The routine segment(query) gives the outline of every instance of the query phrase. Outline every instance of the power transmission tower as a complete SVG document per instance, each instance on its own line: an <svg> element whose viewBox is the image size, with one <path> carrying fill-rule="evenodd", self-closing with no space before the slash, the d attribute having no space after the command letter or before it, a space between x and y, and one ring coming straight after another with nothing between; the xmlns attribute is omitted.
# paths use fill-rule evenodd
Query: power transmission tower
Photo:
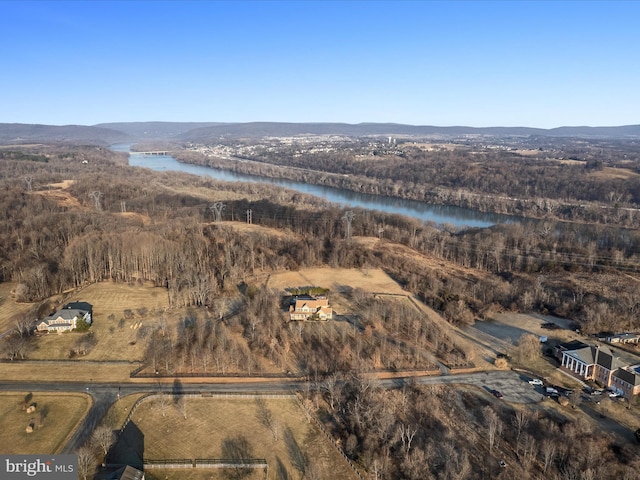
<svg viewBox="0 0 640 480"><path fill-rule="evenodd" d="M381 239L384 233L384 228L381 224L378 228L378 238Z"/></svg>
<svg viewBox="0 0 640 480"><path fill-rule="evenodd" d="M349 239L351 238L351 228L352 222L355 216L354 212L352 211L347 211L342 218L346 225L346 238Z"/></svg>
<svg viewBox="0 0 640 480"><path fill-rule="evenodd" d="M27 185L27 189L30 193L32 190L32 183L33 179L31 176L27 176L26 178L25 176L25 181Z"/></svg>
<svg viewBox="0 0 640 480"><path fill-rule="evenodd" d="M121 201L120 203L121 207L121 211L122 213L126 213L126 201Z"/></svg>
<svg viewBox="0 0 640 480"><path fill-rule="evenodd" d="M103 195L102 192L98 191L94 191L94 192L89 193L89 197L93 199L94 201L95 206L96 210L101 211L102 209L100 201L100 197Z"/></svg>
<svg viewBox="0 0 640 480"><path fill-rule="evenodd" d="M209 206L209 209L214 212L215 216L215 222L219 222L222 221L222 210L225 209L226 205L221 202L217 202Z"/></svg>
<svg viewBox="0 0 640 480"><path fill-rule="evenodd" d="M248 224L252 224L252 209L248 209L246 212L247 218L247 222Z"/></svg>

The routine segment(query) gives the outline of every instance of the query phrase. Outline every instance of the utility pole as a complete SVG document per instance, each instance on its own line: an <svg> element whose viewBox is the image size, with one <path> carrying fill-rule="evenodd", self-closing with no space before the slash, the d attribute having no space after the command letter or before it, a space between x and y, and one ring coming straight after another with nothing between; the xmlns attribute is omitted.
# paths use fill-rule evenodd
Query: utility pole
<svg viewBox="0 0 640 480"><path fill-rule="evenodd" d="M352 211L347 211L342 218L346 225L346 238L349 239L351 238L351 228L352 222L355 216L354 212Z"/></svg>
<svg viewBox="0 0 640 480"><path fill-rule="evenodd" d="M222 221L222 210L225 209L226 205L221 202L217 202L209 206L209 209L214 212L215 216L215 222L219 222Z"/></svg>
<svg viewBox="0 0 640 480"><path fill-rule="evenodd" d="M94 192L89 193L89 197L93 199L94 201L95 206L96 210L101 211L102 209L100 201L100 197L103 195L102 192L98 191L94 191Z"/></svg>
<svg viewBox="0 0 640 480"><path fill-rule="evenodd" d="M247 224L252 224L252 209L247 209L246 213L247 219Z"/></svg>

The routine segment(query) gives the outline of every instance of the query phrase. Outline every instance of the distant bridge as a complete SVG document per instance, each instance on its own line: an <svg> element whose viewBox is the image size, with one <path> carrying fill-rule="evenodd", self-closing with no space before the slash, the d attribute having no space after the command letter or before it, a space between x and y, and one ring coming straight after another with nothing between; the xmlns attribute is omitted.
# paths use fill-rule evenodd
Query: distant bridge
<svg viewBox="0 0 640 480"><path fill-rule="evenodd" d="M146 151L142 152L138 151L131 151L130 154L131 155L154 156L167 156L171 154L171 152L169 151Z"/></svg>

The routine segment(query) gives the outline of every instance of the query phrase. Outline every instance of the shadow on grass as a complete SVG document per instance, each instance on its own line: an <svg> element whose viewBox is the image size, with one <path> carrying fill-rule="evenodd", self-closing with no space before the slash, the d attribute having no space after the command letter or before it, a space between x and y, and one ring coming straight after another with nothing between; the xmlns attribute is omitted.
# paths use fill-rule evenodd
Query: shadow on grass
<svg viewBox="0 0 640 480"><path fill-rule="evenodd" d="M109 451L107 463L114 464L130 465L136 469L143 470L144 448L144 435L134 422L130 421L116 442Z"/></svg>

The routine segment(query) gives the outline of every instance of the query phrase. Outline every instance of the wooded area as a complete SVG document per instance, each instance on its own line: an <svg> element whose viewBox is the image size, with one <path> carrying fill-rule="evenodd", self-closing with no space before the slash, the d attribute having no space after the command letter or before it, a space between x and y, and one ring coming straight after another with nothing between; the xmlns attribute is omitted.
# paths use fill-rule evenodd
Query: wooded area
<svg viewBox="0 0 640 480"><path fill-rule="evenodd" d="M283 321L282 293L254 283L254 275L313 266L380 268L454 325L470 324L499 310L550 313L574 320L584 333L637 329L640 296L638 282L640 232L636 230L592 225L569 225L551 220L504 224L485 229L460 230L426 224L401 216L355 209L349 237L344 220L345 210L299 193L256 184L228 183L176 173L158 173L126 166L126 156L95 147L36 147L0 159L0 280L16 282L15 299L27 302L43 302L55 294L104 280L127 283L150 281L166 290L171 308L186 311L174 331L161 323L138 334L146 344L145 361L150 373L267 373L266 365L329 382L322 399L307 391L308 399L350 457L380 478L424 478L426 465L432 478L488 478L500 474L501 468L485 461L499 444L520 459L505 478L613 478L634 478L639 457L628 447L620 447L585 424L496 406L475 391L410 386L401 391L385 391L360 374L366 370L434 369L439 361L450 366L470 365L474 355L449 337L447 330L398 300L377 298L355 289L347 294L359 313L351 322L311 323ZM1 342L4 358L29 358L29 338L22 327ZM250 208L254 225L266 228L240 229ZM444 154L438 172L454 168ZM468 424L484 424L486 431L469 431Z"/></svg>

